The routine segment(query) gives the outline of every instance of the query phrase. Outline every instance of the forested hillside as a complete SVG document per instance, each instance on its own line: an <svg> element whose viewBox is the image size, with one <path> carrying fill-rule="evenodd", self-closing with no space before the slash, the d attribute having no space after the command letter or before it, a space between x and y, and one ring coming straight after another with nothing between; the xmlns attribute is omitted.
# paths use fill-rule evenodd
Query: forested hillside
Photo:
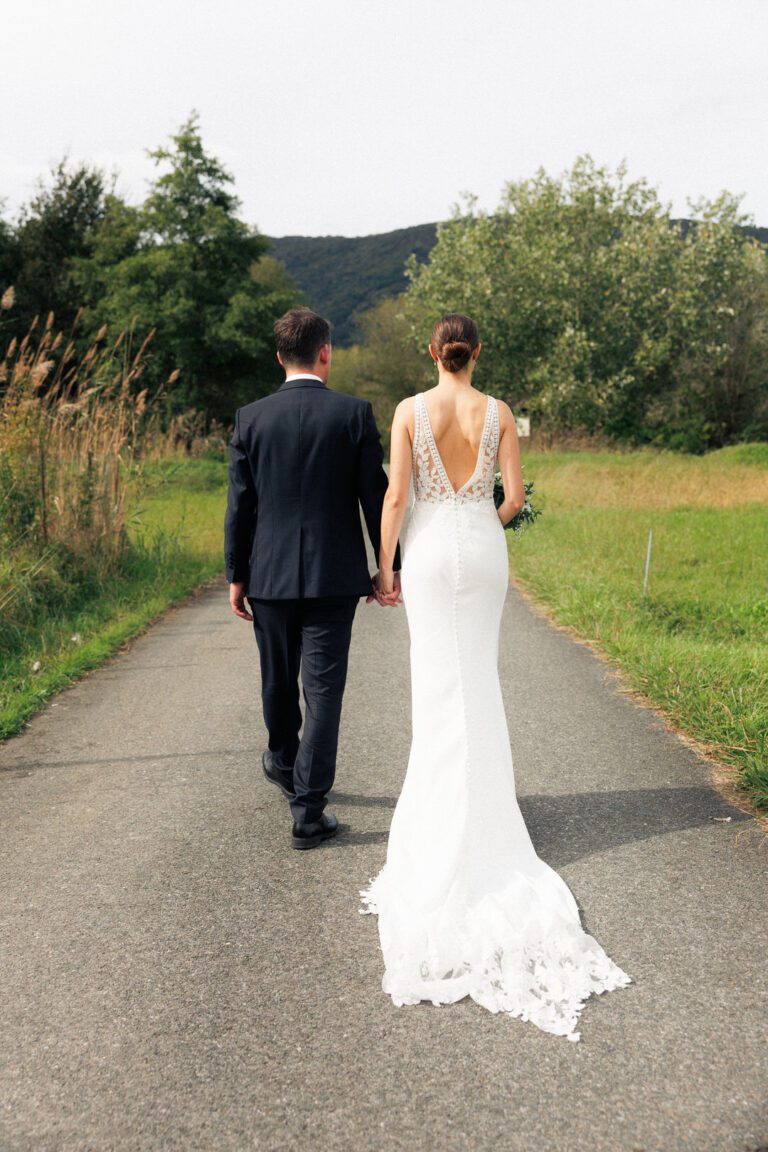
<svg viewBox="0 0 768 1152"><path fill-rule="evenodd" d="M269 239L270 253L285 266L302 291L308 305L333 321L335 343L348 347L357 337L355 318L382 298L399 294L408 286L403 268L407 259L413 252L419 261L425 260L436 239L436 224L423 224L386 233L359 237L325 236L321 237L291 236Z"/></svg>
<svg viewBox="0 0 768 1152"><path fill-rule="evenodd" d="M286 268L303 293L308 305L333 321L335 343L347 348L359 338L356 318L382 298L396 296L408 287L403 267L407 258L413 252L419 262L424 262L436 239L437 224L423 224L386 233L357 237L329 236L289 236L269 239L270 251ZM768 247L768 227L744 227L742 231ZM691 222L680 219L681 230L685 233Z"/></svg>

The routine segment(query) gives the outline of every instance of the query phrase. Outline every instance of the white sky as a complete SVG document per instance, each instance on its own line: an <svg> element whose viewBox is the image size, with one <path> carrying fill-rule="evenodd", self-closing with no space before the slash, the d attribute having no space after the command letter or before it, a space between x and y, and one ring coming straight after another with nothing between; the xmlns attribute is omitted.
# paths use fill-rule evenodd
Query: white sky
<svg viewBox="0 0 768 1152"><path fill-rule="evenodd" d="M611 169L626 158L630 178L646 177L678 216L687 213L687 197L713 196L723 189L743 195L742 209L768 227L768 64L768 0L295 0L29 0L3 6L0 81L0 194L10 215L33 191L35 179L65 154L120 171L119 191L134 203L142 200L153 167L144 150L165 142L193 108L199 109L204 143L234 174L244 217L269 235L367 234L445 218L463 191L477 193L482 208L494 209L506 181L532 176L540 165L557 176L583 151Z"/></svg>

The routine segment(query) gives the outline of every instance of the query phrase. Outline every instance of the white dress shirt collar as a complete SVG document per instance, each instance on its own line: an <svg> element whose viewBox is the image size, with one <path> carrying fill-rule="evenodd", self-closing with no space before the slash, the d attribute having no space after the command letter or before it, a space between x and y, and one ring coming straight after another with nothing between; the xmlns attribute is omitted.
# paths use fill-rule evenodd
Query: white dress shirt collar
<svg viewBox="0 0 768 1152"><path fill-rule="evenodd" d="M286 376L284 383L299 379L313 379L324 383L320 377L314 374L308 373L298 373L292 374Z"/></svg>

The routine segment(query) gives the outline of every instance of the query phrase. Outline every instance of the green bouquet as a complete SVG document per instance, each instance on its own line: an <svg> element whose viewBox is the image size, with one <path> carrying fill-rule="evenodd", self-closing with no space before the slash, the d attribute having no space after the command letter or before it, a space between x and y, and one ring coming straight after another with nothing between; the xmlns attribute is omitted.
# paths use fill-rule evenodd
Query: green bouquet
<svg viewBox="0 0 768 1152"><path fill-rule="evenodd" d="M524 480L525 501L521 509L504 527L518 533L527 525L533 524L538 517L542 514L541 509L536 508L531 500L534 488L534 482ZM496 472L494 478L494 489L493 493L495 507L498 509L504 501L504 491L501 472Z"/></svg>

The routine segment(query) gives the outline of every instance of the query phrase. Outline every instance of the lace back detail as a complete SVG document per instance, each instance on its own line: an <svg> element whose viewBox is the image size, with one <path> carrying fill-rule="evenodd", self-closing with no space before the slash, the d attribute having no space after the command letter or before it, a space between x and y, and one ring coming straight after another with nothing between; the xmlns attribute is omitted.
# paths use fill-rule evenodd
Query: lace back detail
<svg viewBox="0 0 768 1152"><path fill-rule="evenodd" d="M488 396L485 419L475 468L471 476L458 490L454 490L449 479L435 442L423 393L418 393L415 398L414 419L413 460L414 490L416 501L437 502L481 502L493 499L494 474L499 442L500 429L498 404L495 398Z"/></svg>

